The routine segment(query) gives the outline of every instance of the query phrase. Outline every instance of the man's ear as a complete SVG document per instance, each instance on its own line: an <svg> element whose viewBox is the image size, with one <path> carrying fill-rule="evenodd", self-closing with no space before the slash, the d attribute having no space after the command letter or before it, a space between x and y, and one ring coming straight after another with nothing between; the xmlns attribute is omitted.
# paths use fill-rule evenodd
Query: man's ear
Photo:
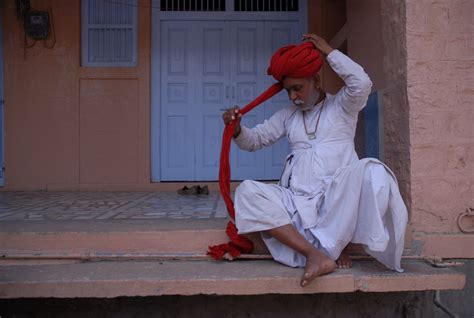
<svg viewBox="0 0 474 318"><path fill-rule="evenodd" d="M320 89L321 85L321 81L320 76L319 74L315 74L313 77L315 87L314 85L315 90L316 89Z"/></svg>

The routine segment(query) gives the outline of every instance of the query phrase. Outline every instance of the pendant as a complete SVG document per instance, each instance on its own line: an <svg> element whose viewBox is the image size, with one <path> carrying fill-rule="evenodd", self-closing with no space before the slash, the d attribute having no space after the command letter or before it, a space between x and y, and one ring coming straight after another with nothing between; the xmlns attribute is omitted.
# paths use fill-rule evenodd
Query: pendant
<svg viewBox="0 0 474 318"><path fill-rule="evenodd" d="M316 137L315 133L310 133L308 134L307 134L309 139L312 140L316 138Z"/></svg>

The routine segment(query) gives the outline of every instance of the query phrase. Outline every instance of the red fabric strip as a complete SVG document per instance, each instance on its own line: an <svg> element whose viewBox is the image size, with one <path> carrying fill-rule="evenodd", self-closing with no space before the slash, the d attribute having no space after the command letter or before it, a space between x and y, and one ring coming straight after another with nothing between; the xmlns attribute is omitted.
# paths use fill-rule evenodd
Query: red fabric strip
<svg viewBox="0 0 474 318"><path fill-rule="evenodd" d="M280 81L286 76L301 78L315 75L320 69L322 65L322 60L319 53L309 41L296 46L292 45L280 48L272 57L270 65L267 71L269 75L271 75L280 82L274 84L250 103L240 110L240 114L244 115L282 90L283 87ZM227 208L228 213L232 221L229 221L226 232L230 239L230 242L214 246L209 246L208 255L212 256L215 260L221 259L227 254L227 258L234 258L238 256L242 253L251 253L253 250L253 242L244 236L237 234L238 231L233 221L235 222L235 211L233 202L230 196L230 180L231 174L229 161L230 147L237 118L225 127L223 135L220 159L219 182L220 191Z"/></svg>

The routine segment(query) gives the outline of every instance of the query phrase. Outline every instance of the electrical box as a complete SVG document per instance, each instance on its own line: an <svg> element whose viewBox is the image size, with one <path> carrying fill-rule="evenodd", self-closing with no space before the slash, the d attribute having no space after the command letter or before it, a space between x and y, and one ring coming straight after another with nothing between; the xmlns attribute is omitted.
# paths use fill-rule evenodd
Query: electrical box
<svg viewBox="0 0 474 318"><path fill-rule="evenodd" d="M30 37L34 39L47 39L49 30L49 16L47 11L30 11L25 14L25 26L26 34Z"/></svg>

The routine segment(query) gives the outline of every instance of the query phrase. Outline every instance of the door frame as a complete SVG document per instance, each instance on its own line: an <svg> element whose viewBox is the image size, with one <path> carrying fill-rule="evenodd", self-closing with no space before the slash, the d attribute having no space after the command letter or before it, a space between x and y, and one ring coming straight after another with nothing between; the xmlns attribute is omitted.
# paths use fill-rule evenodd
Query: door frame
<svg viewBox="0 0 474 318"><path fill-rule="evenodd" d="M161 107L160 103L161 99L161 70L160 66L161 52L161 21L177 20L190 21L190 20L203 21L219 20L220 21L295 21L300 23L300 30L307 30L308 26L308 5L307 0L300 0L298 12L239 12L233 11L233 0L226 0L226 7L228 10L224 12L184 12L160 11L160 0L152 0L151 35L151 95L150 138L151 156L150 160L151 182L161 182L161 145L160 141L161 137L160 133L161 129Z"/></svg>

